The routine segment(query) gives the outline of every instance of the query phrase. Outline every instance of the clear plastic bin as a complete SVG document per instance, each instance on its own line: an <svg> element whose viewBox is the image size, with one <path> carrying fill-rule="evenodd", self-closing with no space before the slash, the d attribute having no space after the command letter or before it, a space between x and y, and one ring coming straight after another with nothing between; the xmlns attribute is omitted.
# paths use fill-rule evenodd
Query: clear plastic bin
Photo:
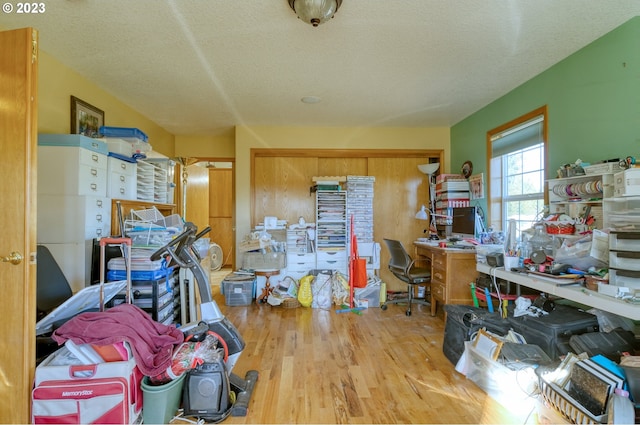
<svg viewBox="0 0 640 425"><path fill-rule="evenodd" d="M354 288L354 299L358 301L361 300L367 300L368 308L380 307L380 297L381 285L377 284L373 284L375 285L370 285L364 288Z"/></svg>
<svg viewBox="0 0 640 425"><path fill-rule="evenodd" d="M154 230L151 229L147 230L131 231L127 233L127 236L131 238L133 247L162 247L171 241L176 234L173 232L162 230Z"/></svg>
<svg viewBox="0 0 640 425"><path fill-rule="evenodd" d="M253 279L252 280L236 281L231 281L223 280L222 284L223 286L223 292L225 296L225 304L228 306L241 306L250 305L254 296L256 281L257 280Z"/></svg>
<svg viewBox="0 0 640 425"><path fill-rule="evenodd" d="M272 252L268 253L254 252L248 252L243 255L243 268L249 270L281 270L286 268L286 254L282 252Z"/></svg>

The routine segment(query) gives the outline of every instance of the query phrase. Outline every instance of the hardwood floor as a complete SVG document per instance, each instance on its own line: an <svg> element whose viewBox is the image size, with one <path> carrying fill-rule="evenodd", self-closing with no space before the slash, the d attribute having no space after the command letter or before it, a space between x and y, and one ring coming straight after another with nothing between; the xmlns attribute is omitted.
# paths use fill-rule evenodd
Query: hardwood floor
<svg viewBox="0 0 640 425"><path fill-rule="evenodd" d="M259 376L246 417L229 417L224 422L232 424L283 423L523 423L529 412L509 412L461 374L457 373L442 352L444 323L442 315L430 317L429 307L416 306L411 317L406 317L403 305L390 305L386 312L377 307L364 310L361 315L301 307L292 309L262 305L226 307L224 296L220 294L219 283L227 271L212 273L211 285L214 298L221 309L242 334L246 347L234 369L235 373L243 377L248 369L258 370Z"/></svg>

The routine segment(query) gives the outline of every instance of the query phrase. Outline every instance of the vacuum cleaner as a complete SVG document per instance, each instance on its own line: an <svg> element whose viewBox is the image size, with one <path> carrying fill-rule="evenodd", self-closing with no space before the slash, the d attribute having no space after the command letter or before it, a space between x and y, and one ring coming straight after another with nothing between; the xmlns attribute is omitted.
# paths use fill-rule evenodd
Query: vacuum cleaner
<svg viewBox="0 0 640 425"><path fill-rule="evenodd" d="M195 224L186 222L182 233L151 255L150 260L155 261L168 255L170 259L168 266L177 266L190 269L197 283L201 301L200 307L201 317L200 322L185 324L180 328L183 333L191 335L209 333L215 335L225 348L225 360L219 364L206 364L194 369L184 385L183 405L185 416L196 416L209 421L218 421L224 418L222 414L234 416L246 416L250 399L258 376L258 370L249 370L243 379L231 371L245 347L245 343L237 329L222 313L219 307L212 297L208 275L200 264L201 260L197 250L193 248L193 243L210 231L210 226L198 233ZM228 407L227 389L235 393L235 402Z"/></svg>

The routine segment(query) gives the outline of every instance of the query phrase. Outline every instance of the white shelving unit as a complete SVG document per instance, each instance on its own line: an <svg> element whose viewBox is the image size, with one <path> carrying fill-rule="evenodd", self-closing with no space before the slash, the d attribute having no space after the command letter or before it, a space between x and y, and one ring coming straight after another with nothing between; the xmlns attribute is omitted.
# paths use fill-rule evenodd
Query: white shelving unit
<svg viewBox="0 0 640 425"><path fill-rule="evenodd" d="M374 242L373 215L373 201L375 176L347 176L346 186L347 194L347 219L349 234L351 234L350 224L352 215L354 220L353 231L359 244Z"/></svg>
<svg viewBox="0 0 640 425"><path fill-rule="evenodd" d="M169 197L168 172L166 168L163 168L146 161L137 160L137 200L159 203L170 203Z"/></svg>
<svg viewBox="0 0 640 425"><path fill-rule="evenodd" d="M155 166L156 168L154 175L154 195L158 199L154 202L165 203L174 203L174 188L175 190L174 175L176 162L168 158L148 157L144 161Z"/></svg>
<svg viewBox="0 0 640 425"><path fill-rule="evenodd" d="M614 193L614 185L613 174L609 173L603 174L590 174L579 176L547 180L550 213L563 213L568 215L573 218L581 216L585 211L587 207L590 207L590 213L595 219L595 228L605 228L605 220L603 210L603 199L608 199L612 197Z"/></svg>
<svg viewBox="0 0 640 425"><path fill-rule="evenodd" d="M327 269L336 270L346 274L347 272L347 221L346 212L347 192L340 190L328 190L322 188L322 183L319 182L316 194L316 267L319 269Z"/></svg>
<svg viewBox="0 0 640 425"><path fill-rule="evenodd" d="M137 163L137 199L140 200L150 202L154 202L154 185L155 181L154 172L155 167L151 164L140 160Z"/></svg>
<svg viewBox="0 0 640 425"><path fill-rule="evenodd" d="M469 182L462 175L443 174L436 176L435 202L436 224L440 229L444 229L444 233L448 235L450 232L450 227L452 223L453 211L454 208L469 207L470 203Z"/></svg>

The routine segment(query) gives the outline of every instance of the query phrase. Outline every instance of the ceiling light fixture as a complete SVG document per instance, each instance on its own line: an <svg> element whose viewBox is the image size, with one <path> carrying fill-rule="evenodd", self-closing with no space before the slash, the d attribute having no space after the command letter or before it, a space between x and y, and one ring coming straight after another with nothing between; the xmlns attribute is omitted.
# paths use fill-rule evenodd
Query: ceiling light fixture
<svg viewBox="0 0 640 425"><path fill-rule="evenodd" d="M320 24L325 22L332 18L337 11L343 0L288 0L289 5L295 12L299 19L316 27Z"/></svg>

